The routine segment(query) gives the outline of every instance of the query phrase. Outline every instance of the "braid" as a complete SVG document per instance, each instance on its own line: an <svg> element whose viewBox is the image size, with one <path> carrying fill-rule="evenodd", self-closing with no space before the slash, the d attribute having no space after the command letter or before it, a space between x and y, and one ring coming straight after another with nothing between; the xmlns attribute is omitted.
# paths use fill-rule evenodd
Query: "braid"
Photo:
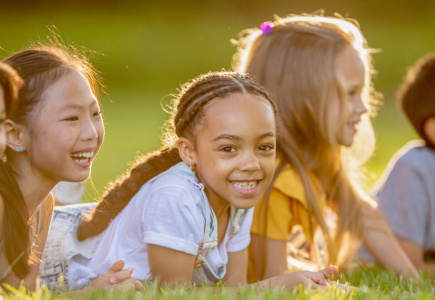
<svg viewBox="0 0 435 300"><path fill-rule="evenodd" d="M205 113L204 107L214 99L227 97L233 93L250 94L258 96L268 101L276 114L276 107L265 90L254 82L250 77L232 72L215 72L202 75L181 86L180 94L174 100L168 129L166 135L170 137L160 150L138 157L130 170L125 174L120 176L112 183L95 209L89 219L83 220L78 227L77 238L81 240L97 235L107 228L111 221L117 216L144 184L153 178L181 161L178 149L171 138L185 137L193 133Z"/></svg>

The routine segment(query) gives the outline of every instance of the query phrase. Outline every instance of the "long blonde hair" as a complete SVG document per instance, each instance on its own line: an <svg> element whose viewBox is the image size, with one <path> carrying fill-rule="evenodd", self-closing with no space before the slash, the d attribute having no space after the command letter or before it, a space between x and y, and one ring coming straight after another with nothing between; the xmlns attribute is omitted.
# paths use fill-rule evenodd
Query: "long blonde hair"
<svg viewBox="0 0 435 300"><path fill-rule="evenodd" d="M352 147L346 148L338 143L334 122L339 122L343 129L346 122L346 113L341 113L338 121L336 114L336 105L332 105L331 95L338 90L340 106L345 109L347 98L344 86L336 67L337 58L349 47L358 52L365 66L365 86L363 90L363 100L372 113L376 97L371 80L373 69L371 61L371 50L355 22L339 17L325 17L321 15L303 15L298 16L292 15L285 18L276 18L272 32L266 35L259 29L249 29L242 32L239 40L234 42L238 45L238 51L233 57L233 69L238 72L247 73L253 76L257 82L266 88L275 100L280 117L278 121L280 132L277 144L277 148L280 164L277 169L276 179L285 166L289 165L296 170L300 177L304 187L309 215L314 217L310 224L316 222L322 230L327 244L329 263L341 265L363 237L363 203L374 204L361 187L360 180L362 176L361 167L372 155L376 144L369 114L364 114ZM329 232L320 204L320 194L312 175L318 179L328 200L337 202L338 220L334 232ZM314 226L309 226L313 237ZM268 198L273 185L265 196Z"/></svg>

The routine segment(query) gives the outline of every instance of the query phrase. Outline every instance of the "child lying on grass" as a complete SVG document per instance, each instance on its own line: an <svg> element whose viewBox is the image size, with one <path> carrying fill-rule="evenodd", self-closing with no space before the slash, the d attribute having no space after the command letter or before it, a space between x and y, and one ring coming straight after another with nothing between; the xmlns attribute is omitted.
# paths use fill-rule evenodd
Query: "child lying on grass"
<svg viewBox="0 0 435 300"><path fill-rule="evenodd" d="M247 287L248 248L253 214L253 208L272 180L275 164L276 130L276 107L264 89L247 76L229 72L218 72L200 76L183 86L179 96L175 99L163 149L138 158L134 166L128 174L119 178L97 206L87 205L93 212L92 218L79 224L84 206L71 206L56 208L47 245L42 258L47 264L40 271L43 283L56 286L61 272L68 286L83 286L107 270L112 263L119 259L125 260L127 267L135 267L132 277L142 280L156 279L163 285L183 284L200 286L221 282L238 292L239 286ZM328 279L338 271L335 266L329 266L319 272L297 272L275 277L259 282L259 289L277 285L288 290L301 284L315 288L327 289Z"/></svg>
<svg viewBox="0 0 435 300"><path fill-rule="evenodd" d="M409 70L406 78L398 94L398 102L404 113L422 139L422 140L410 142L395 154L388 165L386 171L375 189L375 193L379 203L379 208L385 216L403 249L417 268L429 272L432 276L435 275L435 265L431 264L435 259L435 112L435 53L422 58ZM371 259L363 250L363 254L367 261Z"/></svg>

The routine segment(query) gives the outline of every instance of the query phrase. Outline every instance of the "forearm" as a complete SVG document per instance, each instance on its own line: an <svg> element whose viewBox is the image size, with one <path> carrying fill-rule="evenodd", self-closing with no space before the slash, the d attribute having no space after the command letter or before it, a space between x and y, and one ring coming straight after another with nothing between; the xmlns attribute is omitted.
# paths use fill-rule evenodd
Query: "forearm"
<svg viewBox="0 0 435 300"><path fill-rule="evenodd" d="M86 292L86 289L82 289L84 290L79 290L71 292L71 295L74 300L77 296L78 296L86 294L87 290Z"/></svg>
<svg viewBox="0 0 435 300"><path fill-rule="evenodd" d="M427 272L430 277L435 277L435 264L433 263L424 263L419 266L417 266L417 269L424 272Z"/></svg>
<svg viewBox="0 0 435 300"><path fill-rule="evenodd" d="M405 252L392 232L388 224L380 212L376 210L369 212L370 219L366 219L371 222L366 225L364 233L364 244L380 264L400 274L407 279L412 275L418 278L420 277L415 265Z"/></svg>
<svg viewBox="0 0 435 300"><path fill-rule="evenodd" d="M229 291L237 294L241 289L245 290L251 288L255 288L259 292L265 289L278 287L279 288L285 286L284 281L282 278L284 276L274 277L269 279L250 284L241 284L243 283L238 284L228 285L224 283L223 287L211 287L197 288L196 291L198 291L210 294L219 294L223 291ZM293 286L287 287L286 285L286 291L290 291Z"/></svg>

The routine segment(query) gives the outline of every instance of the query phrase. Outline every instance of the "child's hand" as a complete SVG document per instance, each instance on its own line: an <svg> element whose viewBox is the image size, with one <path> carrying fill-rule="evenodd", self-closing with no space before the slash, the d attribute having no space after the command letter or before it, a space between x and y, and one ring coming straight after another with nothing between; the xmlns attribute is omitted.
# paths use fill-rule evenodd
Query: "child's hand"
<svg viewBox="0 0 435 300"><path fill-rule="evenodd" d="M125 263L122 259L113 264L109 270L101 275L92 282L89 286L85 288L84 292L86 292L90 289L102 289L112 291L116 289L120 292L135 289L138 291L144 291L145 289L142 283L138 280L130 277L133 271L133 267L123 270Z"/></svg>
<svg viewBox="0 0 435 300"><path fill-rule="evenodd" d="M295 272L286 274L288 277L286 281L286 285L294 287L300 285L306 287L311 286L312 289L318 289L328 290L328 285L336 285L336 283L329 281L329 278L338 272L338 268L335 266L329 266L324 269L318 272L303 271L299 272ZM340 289L345 290L346 286L339 283L338 286ZM350 291L356 288L348 286Z"/></svg>

